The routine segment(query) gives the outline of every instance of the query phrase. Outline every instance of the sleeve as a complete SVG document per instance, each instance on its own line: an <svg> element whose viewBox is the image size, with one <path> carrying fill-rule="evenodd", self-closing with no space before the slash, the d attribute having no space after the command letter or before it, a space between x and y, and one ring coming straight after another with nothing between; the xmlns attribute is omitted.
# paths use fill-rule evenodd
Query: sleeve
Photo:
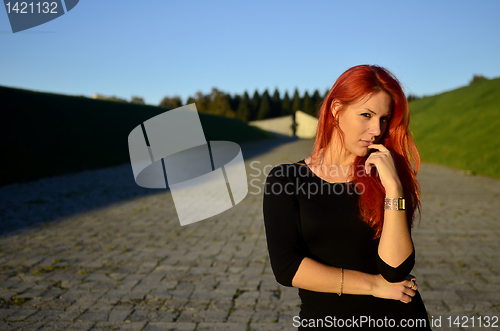
<svg viewBox="0 0 500 331"><path fill-rule="evenodd" d="M295 185L294 180L289 177L286 170L292 165L280 165L271 170L267 178L264 189L263 210L267 241L270 258L271 266L277 281L282 285L291 287L293 278L299 266L306 254L305 244L303 241L300 230L300 217L298 200L295 190Z"/></svg>
<svg viewBox="0 0 500 331"><path fill-rule="evenodd" d="M412 253L408 256L406 260L402 262L398 267L392 267L382 260L378 253L376 257L377 266L378 270L383 277L389 282L398 282L404 280L406 276L410 273L414 266L415 262L415 250L413 249Z"/></svg>

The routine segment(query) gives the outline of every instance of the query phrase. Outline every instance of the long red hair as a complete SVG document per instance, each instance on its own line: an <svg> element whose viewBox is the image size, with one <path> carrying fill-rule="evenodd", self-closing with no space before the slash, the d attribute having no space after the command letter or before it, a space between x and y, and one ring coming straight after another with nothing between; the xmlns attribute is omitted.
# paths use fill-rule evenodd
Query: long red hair
<svg viewBox="0 0 500 331"><path fill-rule="evenodd" d="M367 96L382 91L386 92L391 98L391 116L385 132L378 143L382 144L390 150L394 158L400 179L403 186L406 203L406 213L408 226L412 228L415 211L420 209L420 189L416 176L420 166L420 159L418 151L409 131L409 121L410 117L408 103L400 83L394 75L386 69L375 65L360 65L351 68L344 72L337 80L323 101L318 111L318 124L316 138L311 157L313 165L321 163L320 152L329 147L333 134L340 134L342 142L343 134L338 125L338 121L332 116L331 107L334 102L340 104L341 110ZM359 203L362 219L375 230L375 239L380 237L383 225L385 190L378 176L363 176L364 171L356 171L363 168L368 155L362 157L356 156L354 163L354 182L364 188L364 193L360 194ZM413 159L414 170L411 163Z"/></svg>

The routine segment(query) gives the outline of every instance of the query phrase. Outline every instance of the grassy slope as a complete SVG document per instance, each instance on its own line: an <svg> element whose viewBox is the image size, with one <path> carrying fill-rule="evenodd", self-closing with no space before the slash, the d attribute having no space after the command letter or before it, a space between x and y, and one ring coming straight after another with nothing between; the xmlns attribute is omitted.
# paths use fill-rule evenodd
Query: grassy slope
<svg viewBox="0 0 500 331"><path fill-rule="evenodd" d="M500 78L492 80L478 82L471 85L438 95L424 98L410 103L411 117L411 126L417 146L421 155L422 161L436 163L456 168L470 171L477 174L500 178Z"/></svg>
<svg viewBox="0 0 500 331"><path fill-rule="evenodd" d="M166 109L150 106L129 104L103 100L96 100L84 97L69 96L2 87L0 85L0 105L2 117L0 135L0 185L66 173L102 167L129 162L128 145L128 136L131 130L144 121L159 114L163 113ZM249 126L238 120L200 113L200 117L204 131L207 140L226 140L239 143L245 141L266 138L270 135L256 128Z"/></svg>

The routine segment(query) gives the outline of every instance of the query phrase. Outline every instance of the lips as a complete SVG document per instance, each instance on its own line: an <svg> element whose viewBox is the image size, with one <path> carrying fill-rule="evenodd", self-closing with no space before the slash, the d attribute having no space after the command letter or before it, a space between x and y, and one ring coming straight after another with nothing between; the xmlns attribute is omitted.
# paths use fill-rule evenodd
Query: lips
<svg viewBox="0 0 500 331"><path fill-rule="evenodd" d="M361 140L361 142L365 147L373 144L375 142L371 140Z"/></svg>

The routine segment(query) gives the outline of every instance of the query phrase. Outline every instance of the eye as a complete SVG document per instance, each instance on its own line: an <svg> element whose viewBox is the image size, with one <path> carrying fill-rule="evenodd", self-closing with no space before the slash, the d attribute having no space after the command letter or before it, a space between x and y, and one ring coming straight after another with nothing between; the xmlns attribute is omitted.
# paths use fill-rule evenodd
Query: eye
<svg viewBox="0 0 500 331"><path fill-rule="evenodd" d="M389 117L383 117L382 116L381 121L386 122L389 120Z"/></svg>
<svg viewBox="0 0 500 331"><path fill-rule="evenodd" d="M363 116L367 118L371 118L371 114L369 113L362 113L361 116Z"/></svg>

